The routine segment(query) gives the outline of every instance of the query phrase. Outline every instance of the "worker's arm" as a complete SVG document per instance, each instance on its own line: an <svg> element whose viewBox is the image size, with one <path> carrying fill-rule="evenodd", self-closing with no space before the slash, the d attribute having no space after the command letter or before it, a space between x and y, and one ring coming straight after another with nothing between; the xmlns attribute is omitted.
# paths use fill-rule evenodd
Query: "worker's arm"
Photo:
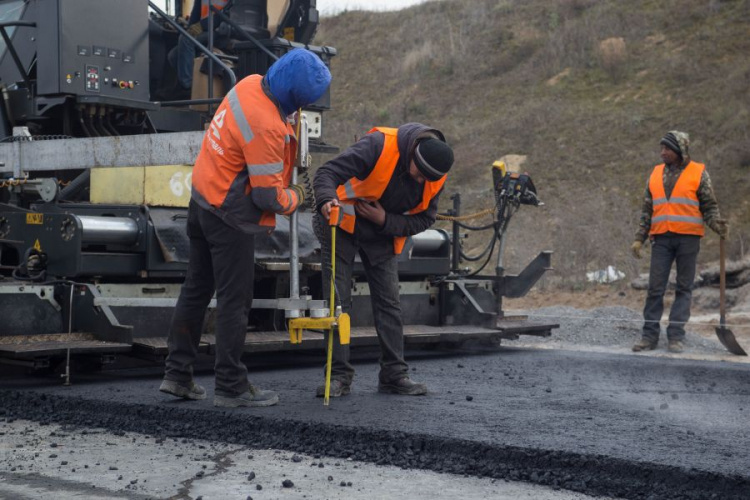
<svg viewBox="0 0 750 500"><path fill-rule="evenodd" d="M713 190L711 180L707 171L704 168L697 193L697 195L700 205L700 210L703 216L705 224L717 233L721 234L721 229L717 223L721 218L718 203Z"/></svg>
<svg viewBox="0 0 750 500"><path fill-rule="evenodd" d="M635 235L635 241L644 242L648 237L650 229L653 210L653 201L648 182L647 183L638 224L638 228Z"/></svg>
<svg viewBox="0 0 750 500"><path fill-rule="evenodd" d="M385 223L380 230L380 234L391 236L412 236L421 232L427 229L433 225L436 219L439 195L443 192L441 188L441 192L433 198L425 211L412 215L408 215L390 213L386 213Z"/></svg>
<svg viewBox="0 0 750 500"><path fill-rule="evenodd" d="M293 167L284 163L284 153L285 137L276 131L263 131L263 134L257 134L243 147L243 151L251 189L250 195L254 204L261 210L285 215L294 212L300 203L300 198L295 190L287 186L284 180L284 171Z"/></svg>
<svg viewBox="0 0 750 500"><path fill-rule="evenodd" d="M195 0L189 17L188 24L189 27L200 25L201 29L197 31L195 30L191 33L195 36L203 32L208 30L208 18L201 19L201 0ZM218 28L222 21L218 17L214 17L214 29ZM225 6L224 11L231 7L232 2L230 2ZM212 0L211 4L218 8L218 3L214 0Z"/></svg>
<svg viewBox="0 0 750 500"><path fill-rule="evenodd" d="M342 153L323 165L316 171L313 182L316 204L316 210L320 210L321 206L337 197L336 191L338 187L353 177L363 180L368 176L376 164L382 150L384 142L384 135L379 132L366 135Z"/></svg>

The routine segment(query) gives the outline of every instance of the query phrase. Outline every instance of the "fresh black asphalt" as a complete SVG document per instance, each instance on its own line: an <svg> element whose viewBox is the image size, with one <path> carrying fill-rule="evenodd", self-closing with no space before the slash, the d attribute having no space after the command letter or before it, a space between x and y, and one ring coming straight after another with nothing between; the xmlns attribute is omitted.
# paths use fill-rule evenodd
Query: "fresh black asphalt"
<svg viewBox="0 0 750 500"><path fill-rule="evenodd" d="M212 407L212 375L202 372L196 379L210 391L208 400L196 402L174 401L157 391L160 380L157 370L123 370L76 378L72 387L63 387L57 380L6 376L0 379L0 418L18 418L147 433L171 438L190 437L356 459L376 463L538 483L591 494L635 498L750 498L750 365L742 364L565 351L502 348L491 353L426 356L410 360L412 378L427 383L431 393L420 398L377 394L377 362L358 363L353 393L326 406L313 393L324 377L319 366L267 368L250 371L251 383L281 392L281 404L270 408L225 410Z"/></svg>

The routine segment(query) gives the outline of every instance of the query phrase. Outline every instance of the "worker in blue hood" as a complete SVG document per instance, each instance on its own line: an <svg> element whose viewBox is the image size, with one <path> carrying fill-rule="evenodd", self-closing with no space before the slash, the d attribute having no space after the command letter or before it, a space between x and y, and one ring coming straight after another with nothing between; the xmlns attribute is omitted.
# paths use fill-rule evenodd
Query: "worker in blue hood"
<svg viewBox="0 0 750 500"><path fill-rule="evenodd" d="M275 391L261 389L249 383L247 368L241 358L247 332L249 310L253 301L255 238L266 238L275 226L275 214L290 215L304 202L305 190L301 185L291 184L297 141L289 115L315 101L325 92L331 79L330 73L320 58L308 50L298 49L285 54L271 67L266 76L256 74L245 77L232 88L219 106L206 133L193 169L191 198L188 210L187 231L190 242L190 254L187 273L174 313L168 337L169 352L165 362L165 375L159 390L164 393L189 400L206 399L206 390L193 380L193 368L201 337L207 307L215 292L217 301L215 325L214 406L227 408L272 406L278 403L279 397Z"/></svg>
<svg viewBox="0 0 750 500"><path fill-rule="evenodd" d="M306 106L318 100L329 86L331 79L330 71L319 57L310 51L303 49L295 49L284 55L269 68L265 77L265 82L273 95L278 100L284 114L290 115L298 109Z"/></svg>

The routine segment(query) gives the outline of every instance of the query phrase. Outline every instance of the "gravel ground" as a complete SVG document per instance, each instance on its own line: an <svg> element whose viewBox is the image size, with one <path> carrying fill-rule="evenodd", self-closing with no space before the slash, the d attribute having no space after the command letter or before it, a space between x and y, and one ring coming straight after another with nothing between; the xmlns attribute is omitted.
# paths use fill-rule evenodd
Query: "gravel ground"
<svg viewBox="0 0 750 500"><path fill-rule="evenodd" d="M561 346L569 345L630 348L640 335L643 320L641 312L624 307L605 307L587 310L564 306L553 306L522 312L529 315L530 320L559 322L560 328L554 329L550 337L534 338L534 343L557 345ZM725 354L726 350L717 339L708 339L693 331L687 326L685 344L687 350L698 351L708 354ZM666 348L666 332L662 322L661 350Z"/></svg>
<svg viewBox="0 0 750 500"><path fill-rule="evenodd" d="M224 499L246 500L295 499L365 500L395 498L422 500L438 498L530 500L581 500L592 497L531 484L383 466L352 460L278 450L258 449L212 441L183 438L161 438L133 432L111 432L102 428L47 425L25 420L0 423L0 499L25 500L35 498L73 498L84 500L119 498L138 500L169 498L213 500Z"/></svg>

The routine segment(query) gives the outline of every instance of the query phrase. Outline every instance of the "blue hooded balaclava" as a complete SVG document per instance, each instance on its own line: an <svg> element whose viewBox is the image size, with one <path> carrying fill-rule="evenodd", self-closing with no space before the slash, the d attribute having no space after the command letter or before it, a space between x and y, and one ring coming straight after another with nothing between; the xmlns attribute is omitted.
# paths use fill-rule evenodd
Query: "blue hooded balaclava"
<svg viewBox="0 0 750 500"><path fill-rule="evenodd" d="M309 105L319 99L329 86L331 79L330 71L319 57L312 52L305 49L294 49L283 56L270 67L265 77L271 92L279 102L284 113L289 116L299 108Z"/></svg>

